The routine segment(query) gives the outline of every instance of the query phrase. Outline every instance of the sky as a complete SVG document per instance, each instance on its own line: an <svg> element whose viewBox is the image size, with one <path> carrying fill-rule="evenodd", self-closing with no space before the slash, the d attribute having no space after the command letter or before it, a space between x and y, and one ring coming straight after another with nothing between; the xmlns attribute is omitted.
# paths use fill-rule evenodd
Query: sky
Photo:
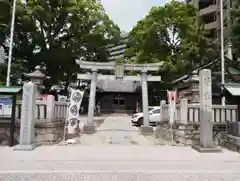
<svg viewBox="0 0 240 181"><path fill-rule="evenodd" d="M114 22L114 23L118 24L121 29L122 30L128 32L133 28L136 23L144 17L145 17L147 13L148 13L152 6L162 5L169 1L167 0L101 0L102 3L105 9L105 10L109 16Z"/></svg>

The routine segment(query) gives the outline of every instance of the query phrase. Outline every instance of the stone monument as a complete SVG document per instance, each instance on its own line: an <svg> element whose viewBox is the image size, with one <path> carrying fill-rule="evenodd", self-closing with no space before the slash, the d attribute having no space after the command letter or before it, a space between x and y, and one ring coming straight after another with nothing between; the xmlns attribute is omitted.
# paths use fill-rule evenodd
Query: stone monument
<svg viewBox="0 0 240 181"><path fill-rule="evenodd" d="M35 119L36 99L36 86L34 83L30 82L27 83L23 85L23 94L22 105L21 116L20 133L19 144L14 147L14 150L25 150L27 151L32 150L36 147L35 136Z"/></svg>
<svg viewBox="0 0 240 181"><path fill-rule="evenodd" d="M213 132L212 113L212 87L211 70L207 69L204 69L200 71L200 90L199 88L200 96L200 142L193 145L192 148L200 152L220 152L221 150L214 145L213 138Z"/></svg>

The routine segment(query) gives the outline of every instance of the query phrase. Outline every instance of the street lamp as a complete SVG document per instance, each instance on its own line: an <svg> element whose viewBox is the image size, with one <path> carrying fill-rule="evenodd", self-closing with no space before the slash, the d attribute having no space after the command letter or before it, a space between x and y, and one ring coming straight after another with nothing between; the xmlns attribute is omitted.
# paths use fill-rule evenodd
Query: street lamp
<svg viewBox="0 0 240 181"><path fill-rule="evenodd" d="M11 70L12 54L13 39L14 31L15 18L16 6L16 0L14 0L13 3L12 16L11 23L10 38L9 47L8 62L7 73L6 82L6 86L10 86L10 78Z"/></svg>
<svg viewBox="0 0 240 181"><path fill-rule="evenodd" d="M221 46L220 44L221 48L221 82L222 88L220 89L223 89L225 84L225 64L224 49L224 27L223 12L223 0L220 0L220 36ZM222 105L225 105L225 97L223 96L221 101Z"/></svg>

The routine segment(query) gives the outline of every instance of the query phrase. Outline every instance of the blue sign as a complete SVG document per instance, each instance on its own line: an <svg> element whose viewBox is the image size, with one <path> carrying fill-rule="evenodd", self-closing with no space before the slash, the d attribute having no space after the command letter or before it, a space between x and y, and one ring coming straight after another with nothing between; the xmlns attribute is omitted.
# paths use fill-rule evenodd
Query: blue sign
<svg viewBox="0 0 240 181"><path fill-rule="evenodd" d="M12 96L10 95L0 95L0 117L11 117L12 115Z"/></svg>

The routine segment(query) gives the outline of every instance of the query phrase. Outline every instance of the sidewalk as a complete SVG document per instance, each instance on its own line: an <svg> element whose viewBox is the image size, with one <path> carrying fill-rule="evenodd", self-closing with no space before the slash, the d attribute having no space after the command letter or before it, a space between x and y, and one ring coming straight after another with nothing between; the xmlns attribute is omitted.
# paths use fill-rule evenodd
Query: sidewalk
<svg viewBox="0 0 240 181"><path fill-rule="evenodd" d="M226 180L228 181L240 180L240 154L226 150L221 153L213 154L207 153L201 154L188 147L154 146L130 146L114 145L92 146L75 146L41 146L30 152L15 151L11 148L5 147L0 147L0 157L1 161L0 168L0 180L18 179L21 180L34 180L39 176L42 181L53 180L67 180L85 180L89 181L126 180L152 180L150 181L161 180L183 181L194 180L204 181L208 179L216 181ZM160 179L160 177L165 179Z"/></svg>

